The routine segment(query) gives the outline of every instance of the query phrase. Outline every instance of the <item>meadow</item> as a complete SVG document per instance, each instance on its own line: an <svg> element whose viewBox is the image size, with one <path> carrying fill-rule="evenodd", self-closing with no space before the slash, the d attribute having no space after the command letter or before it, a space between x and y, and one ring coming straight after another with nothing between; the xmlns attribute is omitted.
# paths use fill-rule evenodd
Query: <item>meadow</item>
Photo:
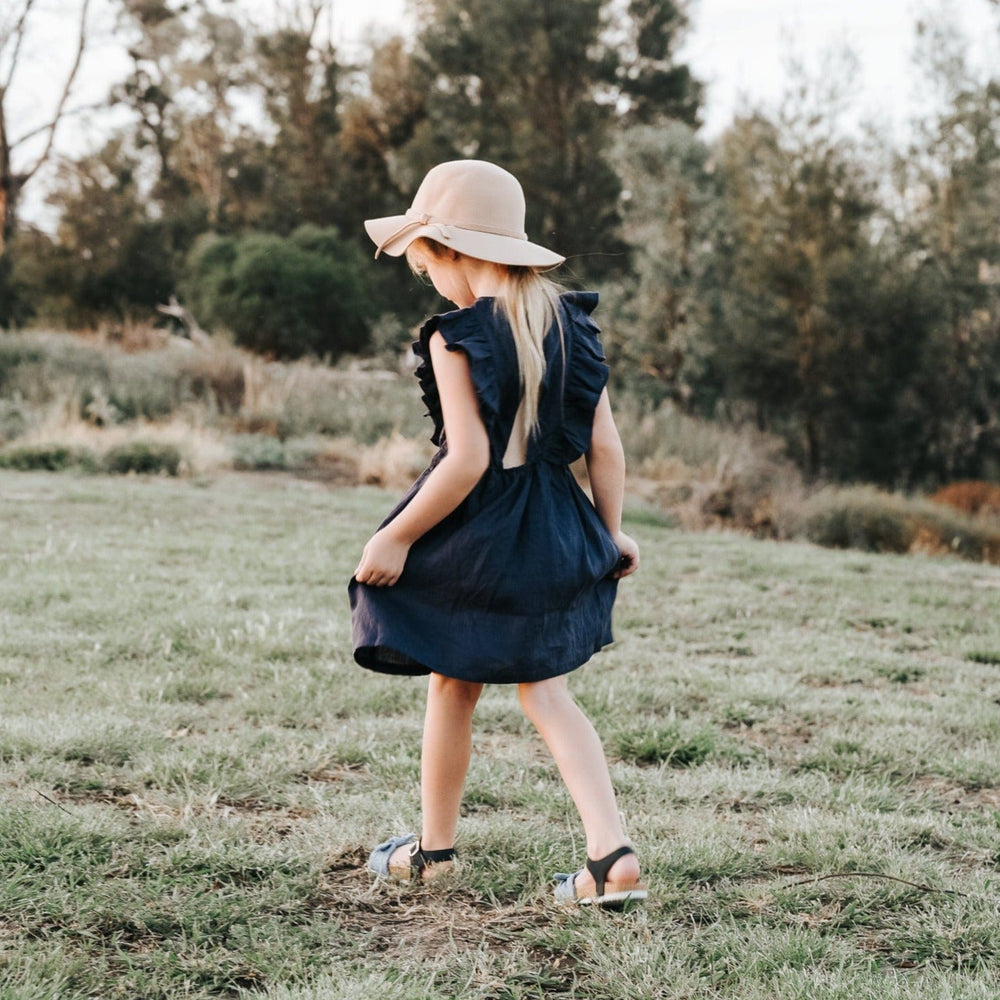
<svg viewBox="0 0 1000 1000"><path fill-rule="evenodd" d="M352 665L345 586L364 540L396 495L373 486L341 487L282 474L204 474L184 478L0 472L0 1000L257 997L273 1000L616 1000L620 998L762 1000L997 1000L1000 988L1000 567L955 558L842 551L718 532L690 533L633 500L626 524L644 547L642 571L623 583L616 612L616 643L575 674L572 688L604 737L620 799L652 889L649 904L619 915L558 908L550 902L551 873L583 862L580 826L542 743L520 713L513 689L488 688L477 712L476 741L459 840L462 868L432 885L375 883L362 868L368 849L385 836L417 827L423 681L373 676Z"/></svg>

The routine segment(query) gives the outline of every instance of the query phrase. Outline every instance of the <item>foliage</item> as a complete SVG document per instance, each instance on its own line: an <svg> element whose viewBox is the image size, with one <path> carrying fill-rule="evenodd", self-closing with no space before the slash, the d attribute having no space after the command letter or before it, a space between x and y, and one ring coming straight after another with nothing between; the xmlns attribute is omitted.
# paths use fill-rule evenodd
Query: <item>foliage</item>
<svg viewBox="0 0 1000 1000"><path fill-rule="evenodd" d="M233 450L234 468L242 470L274 470L288 468L288 459L286 447L282 441L269 435L259 434L242 434L234 437L230 443Z"/></svg>
<svg viewBox="0 0 1000 1000"><path fill-rule="evenodd" d="M427 436L422 406L411 375L346 367L337 369L307 359L290 364L266 361L234 345L218 343L202 348L175 342L154 350L130 355L114 344L66 335L26 332L0 337L0 398L11 407L9 427L22 433L42 426L51 414L104 426L190 414L201 424L215 424L285 438L315 434L351 438L366 446L399 431L413 438Z"/></svg>
<svg viewBox="0 0 1000 1000"><path fill-rule="evenodd" d="M914 125L915 139L894 165L900 202L899 221L932 309L927 311L932 328L922 370L913 383L926 404L924 468L937 480L1000 477L1000 297L1000 103L1000 77L979 78L965 57L966 41L945 18L920 23L918 57L935 99L931 112ZM919 192L908 199L903 192Z"/></svg>
<svg viewBox="0 0 1000 1000"><path fill-rule="evenodd" d="M873 184L827 115L819 118L812 111L808 97L790 101L777 123L759 114L737 121L721 140L719 152L728 239L713 261L711 277L717 321L708 331L713 349L707 366L722 375L721 397L750 401L758 427L781 427L781 417L795 417L790 440L811 476L825 470L831 411L840 403L831 384L852 334L844 309L868 290L861 279L872 267L868 228L874 208Z"/></svg>
<svg viewBox="0 0 1000 1000"><path fill-rule="evenodd" d="M0 449L0 468L27 471L39 470L50 472L61 471L72 468L81 468L87 471L97 471L98 464L92 453L62 444L18 444Z"/></svg>
<svg viewBox="0 0 1000 1000"><path fill-rule="evenodd" d="M161 442L135 439L130 442L114 446L105 453L102 463L107 472L122 474L128 473L177 475L181 464L181 452L175 445Z"/></svg>
<svg viewBox="0 0 1000 1000"><path fill-rule="evenodd" d="M612 162L623 183L623 233L632 250L630 272L608 290L608 311L611 317L605 343L616 380L657 402L667 396L690 409L695 385L705 385L697 360L704 351L701 341L710 321L707 270L718 232L720 184L710 162L712 152L686 124L635 125L619 135Z"/></svg>
<svg viewBox="0 0 1000 1000"><path fill-rule="evenodd" d="M256 26L234 6L125 0L119 27L131 63L111 96L125 117L103 146L62 162L49 198L61 221L53 236L21 228L0 260L0 321L100 327L149 321L157 305L178 293L209 328L230 326L240 342L278 358L363 351L390 359L419 314L441 304L398 263L363 265L362 219L400 211L431 164L447 157L483 156L512 169L525 184L529 234L570 255L564 281L595 284L604 295L600 320L616 384L652 407L668 400L687 413L778 437L807 478L922 491L956 479L997 480L1000 471L1000 86L992 69L977 74L965 58L969 45L945 15L922 15L917 27L918 64L926 97L905 149L848 125L857 74L854 57L834 54L813 77L793 64L788 93L776 108L745 108L718 138L697 134L702 87L681 59L691 6L679 0L422 1L413 5L414 33L382 39L351 64L325 34L329 0L291 6L272 30ZM235 414L246 390L241 372L220 370L191 390L198 399L214 393L220 412ZM142 411L105 386L108 417ZM18 55L16 20L0 50Z"/></svg>
<svg viewBox="0 0 1000 1000"><path fill-rule="evenodd" d="M207 237L194 249L187 268L186 291L190 306L203 324L229 328L239 343L255 351L278 357L294 358L309 354L335 359L345 352L356 352L365 346L372 307L366 283L363 258L353 245L342 240L336 230L303 225L287 238L266 234L252 234L245 237Z"/></svg>
<svg viewBox="0 0 1000 1000"><path fill-rule="evenodd" d="M1000 563L1000 530L984 520L977 520L938 504L882 493L870 488L830 489L819 492L805 504L797 533L821 545L878 552L901 553L919 551L935 554L954 553L973 560Z"/></svg>
<svg viewBox="0 0 1000 1000"><path fill-rule="evenodd" d="M935 492L929 499L933 502L947 505L968 514L989 517L1000 518L1000 485L981 481L958 481L950 484Z"/></svg>
<svg viewBox="0 0 1000 1000"><path fill-rule="evenodd" d="M655 223L639 217L640 246L657 248L661 298L642 330L670 325L662 374L665 391L705 414L748 422L785 438L789 454L811 476L913 489L961 476L993 477L997 448L1000 328L994 260L1000 249L992 208L1000 188L995 85L974 83L964 71L959 49L935 43L931 48L943 62L931 72L953 76L938 124L925 125L905 162L876 145L866 152L840 126L851 92L829 82L851 78L850 61L835 63L814 79L800 72L777 113L752 112L736 120L718 141L710 159L688 158L678 179L661 167L654 190L685 210L667 230L674 241L657 238ZM658 300L636 286L635 311ZM628 336L628 344L644 345L643 334Z"/></svg>
<svg viewBox="0 0 1000 1000"><path fill-rule="evenodd" d="M190 236L192 226L185 224L180 215L157 219L152 217L139 182L140 162L119 136L94 154L62 163L50 202L61 214L60 228L54 241L38 233L21 235L14 245L15 276L34 304L39 319L56 325L76 328L96 325L104 317L121 318L135 312L149 314L175 290L178 245Z"/></svg>

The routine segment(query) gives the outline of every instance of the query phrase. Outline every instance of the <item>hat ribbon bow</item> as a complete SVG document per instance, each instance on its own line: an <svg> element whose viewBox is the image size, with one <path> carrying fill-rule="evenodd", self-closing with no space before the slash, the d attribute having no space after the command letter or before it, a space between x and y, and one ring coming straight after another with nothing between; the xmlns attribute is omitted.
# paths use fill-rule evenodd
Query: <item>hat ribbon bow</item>
<svg viewBox="0 0 1000 1000"><path fill-rule="evenodd" d="M491 226L481 226L464 222L459 226L441 219L437 219L431 213L423 212L417 212L411 208L405 212L406 221L396 230L378 245L375 252L375 260L379 257L385 247L392 243L407 232L424 226L431 225L438 227L441 237L449 241L452 237L451 231L452 227L527 241L527 234L523 232L516 232Z"/></svg>

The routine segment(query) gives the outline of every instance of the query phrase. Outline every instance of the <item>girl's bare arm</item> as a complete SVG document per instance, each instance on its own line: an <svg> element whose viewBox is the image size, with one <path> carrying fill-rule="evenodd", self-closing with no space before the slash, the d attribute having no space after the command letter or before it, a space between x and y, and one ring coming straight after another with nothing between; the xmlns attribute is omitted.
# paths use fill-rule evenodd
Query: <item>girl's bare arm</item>
<svg viewBox="0 0 1000 1000"><path fill-rule="evenodd" d="M440 397L448 450L408 505L396 518L373 536L366 546L354 575L359 582L377 586L391 586L401 575L410 546L456 508L468 495L486 470L489 460L489 442L485 426L482 421L467 359L464 353L449 351L441 335L437 333L430 338L430 351Z"/></svg>
<svg viewBox="0 0 1000 1000"><path fill-rule="evenodd" d="M594 504L599 515L618 546L622 556L620 564L614 575L618 578L633 574L639 565L639 550L635 540L621 531L621 524L625 479L625 458L620 438L614 420L607 391L604 390L595 411L590 448L585 456Z"/></svg>

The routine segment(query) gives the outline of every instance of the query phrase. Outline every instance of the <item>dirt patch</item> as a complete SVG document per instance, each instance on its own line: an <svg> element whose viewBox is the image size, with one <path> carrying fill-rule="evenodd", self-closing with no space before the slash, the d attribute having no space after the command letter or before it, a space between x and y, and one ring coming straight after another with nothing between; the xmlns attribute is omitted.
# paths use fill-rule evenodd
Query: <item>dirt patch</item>
<svg viewBox="0 0 1000 1000"><path fill-rule="evenodd" d="M572 962L565 952L552 952L538 947L533 930L551 924L553 916L550 908L526 905L499 906L464 886L442 884L447 875L429 885L373 879L365 869L366 852L361 848L338 856L327 868L323 889L314 902L316 907L334 914L339 924L367 943L368 950L406 957L408 961L444 957L486 946L491 950L517 951L531 955L547 984L572 983Z"/></svg>
<svg viewBox="0 0 1000 1000"><path fill-rule="evenodd" d="M966 811L1000 810L1000 787L966 788L940 779L924 778L914 782L912 786L920 794L929 794L937 799L948 812Z"/></svg>

